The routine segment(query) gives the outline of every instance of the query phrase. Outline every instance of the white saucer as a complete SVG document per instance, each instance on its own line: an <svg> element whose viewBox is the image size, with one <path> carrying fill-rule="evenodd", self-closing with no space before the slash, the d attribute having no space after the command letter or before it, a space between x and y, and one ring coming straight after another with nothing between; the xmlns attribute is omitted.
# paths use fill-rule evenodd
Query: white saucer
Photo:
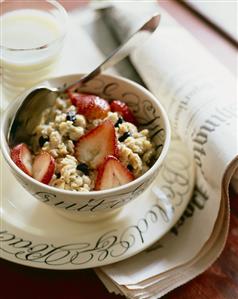
<svg viewBox="0 0 238 299"><path fill-rule="evenodd" d="M28 266L51 269L80 269L100 266L116 262L127 258L140 252L161 238L177 222L189 201L193 191L194 183L194 166L186 148L177 138L173 138L167 160L155 182L140 197L123 208L116 214L104 220L91 223L76 222L65 218L59 215L49 207L38 201L25 191L14 178L3 161L1 161L2 169L2 191L1 212L0 249L2 258L14 262Z"/></svg>

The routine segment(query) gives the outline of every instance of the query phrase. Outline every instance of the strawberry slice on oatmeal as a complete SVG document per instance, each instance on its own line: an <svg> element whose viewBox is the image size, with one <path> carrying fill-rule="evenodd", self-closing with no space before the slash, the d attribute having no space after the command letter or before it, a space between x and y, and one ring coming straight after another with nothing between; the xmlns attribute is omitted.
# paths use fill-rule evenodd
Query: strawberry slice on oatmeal
<svg viewBox="0 0 238 299"><path fill-rule="evenodd" d="M116 157L110 155L105 158L104 163L99 167L96 181L95 190L103 190L117 187L128 183L134 180L134 177L132 173L124 166L122 164Z"/></svg>
<svg viewBox="0 0 238 299"><path fill-rule="evenodd" d="M102 164L106 156L111 155L117 156L118 152L116 136L114 126L110 120L106 120L105 122L90 131L86 134L80 138L76 145L75 155L78 161L86 163L90 165L90 167L95 169L101 164Z"/></svg>

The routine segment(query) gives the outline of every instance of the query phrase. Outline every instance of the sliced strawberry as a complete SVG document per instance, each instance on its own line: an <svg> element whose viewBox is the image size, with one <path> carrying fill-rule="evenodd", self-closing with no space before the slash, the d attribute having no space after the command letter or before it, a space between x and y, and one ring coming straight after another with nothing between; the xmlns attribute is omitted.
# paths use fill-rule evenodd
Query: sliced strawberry
<svg viewBox="0 0 238 299"><path fill-rule="evenodd" d="M43 151L35 157L33 164L33 177L37 180L45 184L48 184L50 181L54 173L55 167L55 162L54 158L47 152Z"/></svg>
<svg viewBox="0 0 238 299"><path fill-rule="evenodd" d="M134 178L133 174L125 167L122 164L118 159L113 156L107 156L104 161L104 162L99 168L95 186L95 190L103 190L112 188L120 186L130 182L135 179Z"/></svg>
<svg viewBox="0 0 238 299"><path fill-rule="evenodd" d="M95 128L90 131L79 139L76 145L75 150L75 155L79 162L87 163L92 168L97 168L104 160L105 156L112 155L117 156L118 154L117 142L114 125L110 120L107 120Z"/></svg>
<svg viewBox="0 0 238 299"><path fill-rule="evenodd" d="M27 145L23 143L22 143L20 144L19 144L12 149L10 154L12 159L17 166L28 175L31 176L32 176L32 156L30 151Z"/></svg>
<svg viewBox="0 0 238 299"><path fill-rule="evenodd" d="M136 125L137 123L137 121L135 117L130 109L127 105L127 104L123 102L118 100L113 100L110 105L112 113L113 112L117 112L123 117L125 121L130 122Z"/></svg>
<svg viewBox="0 0 238 299"><path fill-rule="evenodd" d="M86 94L78 93L74 93L68 92L69 96L73 105L77 107L77 112L85 116L89 119L102 119L106 117L108 112L110 111L110 106L108 102L106 100L99 97L95 95Z"/></svg>

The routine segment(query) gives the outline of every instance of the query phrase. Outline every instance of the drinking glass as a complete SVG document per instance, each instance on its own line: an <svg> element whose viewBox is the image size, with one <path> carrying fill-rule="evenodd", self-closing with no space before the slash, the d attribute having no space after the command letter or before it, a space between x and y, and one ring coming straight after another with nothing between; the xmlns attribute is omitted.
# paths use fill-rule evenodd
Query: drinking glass
<svg viewBox="0 0 238 299"><path fill-rule="evenodd" d="M0 38L0 52L1 74L1 80L3 92L7 99L11 99L24 90L45 79L55 68L59 60L67 29L68 18L65 9L57 1L51 0L42 0L38 1L26 0L16 0L12 1L6 0L0 1L0 23L1 27Z"/></svg>

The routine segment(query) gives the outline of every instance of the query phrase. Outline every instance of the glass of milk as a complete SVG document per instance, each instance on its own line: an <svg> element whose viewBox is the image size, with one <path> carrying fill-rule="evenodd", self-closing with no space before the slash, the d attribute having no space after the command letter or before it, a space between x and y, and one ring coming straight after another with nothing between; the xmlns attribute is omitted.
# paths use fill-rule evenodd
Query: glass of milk
<svg viewBox="0 0 238 299"><path fill-rule="evenodd" d="M4 95L8 100L15 97L24 90L45 79L55 67L60 58L60 54L67 29L67 14L65 10L57 1L49 0L40 0L36 1L28 0L21 1L17 0L11 1L0 1L0 50L1 78L2 88Z"/></svg>

